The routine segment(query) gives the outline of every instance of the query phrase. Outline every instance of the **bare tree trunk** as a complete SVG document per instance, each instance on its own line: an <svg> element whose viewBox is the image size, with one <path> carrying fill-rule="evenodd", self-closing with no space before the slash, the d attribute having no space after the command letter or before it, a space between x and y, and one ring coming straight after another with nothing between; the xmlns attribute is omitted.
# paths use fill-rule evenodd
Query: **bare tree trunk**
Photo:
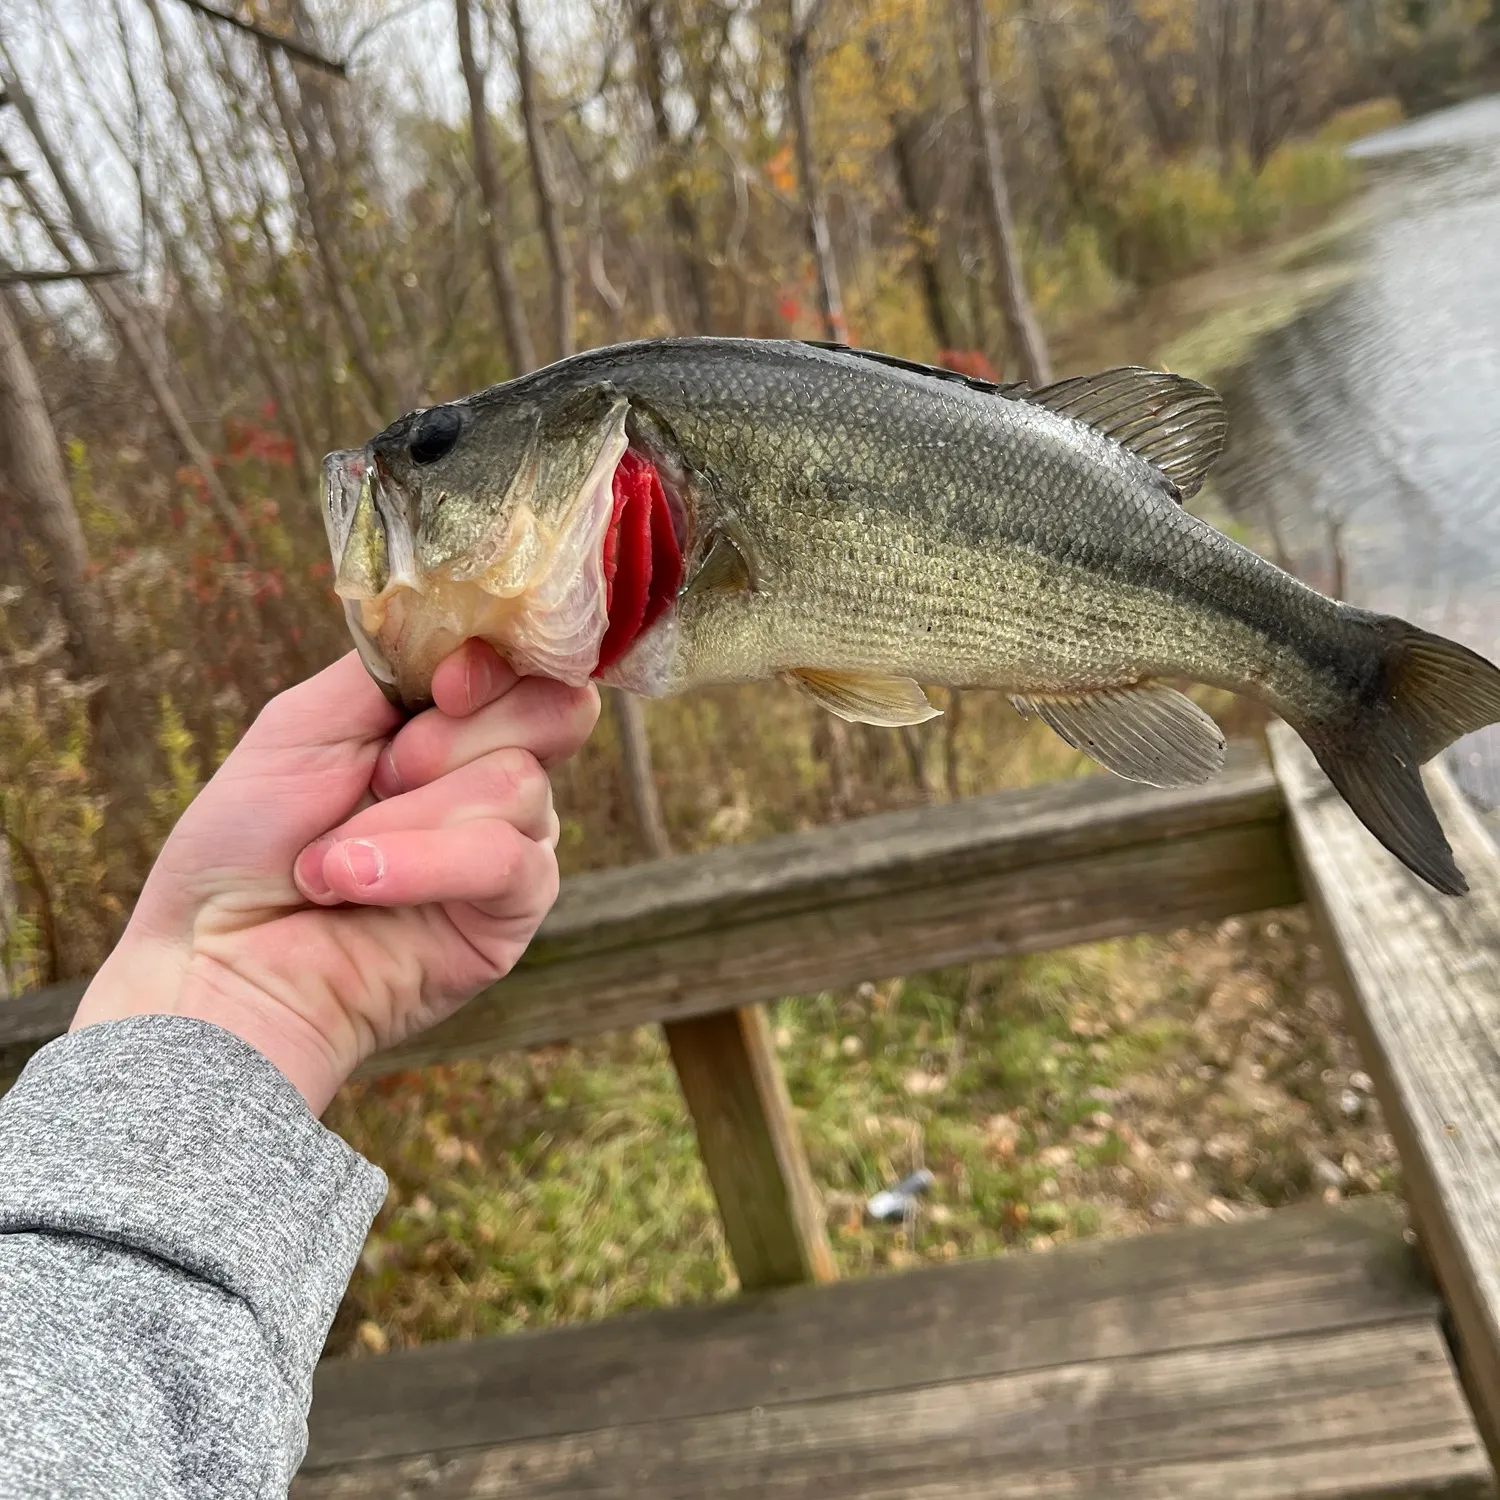
<svg viewBox="0 0 1500 1500"><path fill-rule="evenodd" d="M299 140L299 121L281 75L279 58L270 44L260 44L265 71L302 188L302 195L323 269L326 288L355 368L378 412L393 417L396 403L376 356L365 319L356 300L334 226L328 212L316 142Z"/></svg>
<svg viewBox="0 0 1500 1500"><path fill-rule="evenodd" d="M537 362L519 286L506 238L510 231L511 220L504 182L495 160L485 97L485 79L477 64L473 48L470 0L456 0L457 33L461 62L470 104L475 173L488 222L483 239L486 263L513 373L519 375L534 369Z"/></svg>
<svg viewBox="0 0 1500 1500"><path fill-rule="evenodd" d="M1038 96L1048 123L1068 200L1074 206L1086 200L1086 188L1071 146L1063 95L1058 86L1055 67L1045 30L1045 18L1038 15L1037 0L1022 0L1021 9L1028 40L1036 70Z"/></svg>
<svg viewBox="0 0 1500 1500"><path fill-rule="evenodd" d="M990 238L997 292L1006 323L1011 354L1023 378L1034 384L1046 384L1052 379L1049 355L1025 288L1021 259L1010 203L989 75L985 0L962 0L968 26L964 78L973 133L979 148L984 175L984 207Z"/></svg>
<svg viewBox="0 0 1500 1500"><path fill-rule="evenodd" d="M677 258L688 294L694 334L708 334L714 331L711 295L702 254L702 242L698 214L679 176L679 151L667 112L663 57L657 26L657 0L634 0L633 11L637 73L651 114L670 225L676 245Z"/></svg>
<svg viewBox="0 0 1500 1500"><path fill-rule="evenodd" d="M962 795L962 759L960 737L964 705L964 693L959 689L953 688L948 691L948 700L944 720L944 760L945 780L949 799L957 801Z"/></svg>
<svg viewBox="0 0 1500 1500"><path fill-rule="evenodd" d="M935 233L924 206L918 184L914 135L916 121L893 113L890 118L892 137L891 147L898 185L916 257L918 273L929 324L940 351L957 349L958 345L943 292Z"/></svg>
<svg viewBox="0 0 1500 1500"><path fill-rule="evenodd" d="M587 187L587 208L588 266L591 283L608 311L611 341L618 342L623 338L625 301L624 296L610 281L604 261L604 240L601 209L597 182L590 180Z"/></svg>
<svg viewBox="0 0 1500 1500"><path fill-rule="evenodd" d="M166 369L133 308L108 280L89 280L89 290L118 335L125 350L139 370L162 417L187 462L200 474L209 503L248 556L255 554L254 539L215 470L210 457L192 429L173 390ZM17 108L66 203L76 229L96 257L109 244L66 171L13 67L6 67L0 82L9 102ZM69 266L76 269L81 264L66 234L49 218L43 205L23 175L17 183L28 204Z"/></svg>
<svg viewBox="0 0 1500 1500"><path fill-rule="evenodd" d="M1234 150L1234 115L1233 104L1238 0L1219 0L1215 91L1216 119L1216 141L1221 179L1227 180L1232 174Z"/></svg>
<svg viewBox="0 0 1500 1500"><path fill-rule="evenodd" d="M1270 85L1268 63L1268 0L1249 0L1250 10L1247 69L1248 81L1248 105L1247 140L1251 166L1258 174L1265 165L1274 146L1274 130L1271 122Z"/></svg>
<svg viewBox="0 0 1500 1500"><path fill-rule="evenodd" d="M530 44L520 0L509 0L509 13L516 46L516 68L531 171L551 277L555 340L558 357L564 357L575 351L576 325L572 261L561 212L535 72L530 52Z"/></svg>
<svg viewBox="0 0 1500 1500"><path fill-rule="evenodd" d="M1133 82L1159 152L1170 155L1177 143L1177 134L1167 105L1154 86L1145 59L1147 39L1146 29L1130 0L1105 0L1108 49L1116 72L1122 81L1129 80Z"/></svg>
<svg viewBox="0 0 1500 1500"><path fill-rule="evenodd" d="M924 736L917 725L905 725L900 728L900 736L914 787L925 801L935 801L936 792L927 763L927 749Z"/></svg>
<svg viewBox="0 0 1500 1500"><path fill-rule="evenodd" d="M813 256L824 336L829 342L848 343L848 330L828 222L826 205L818 175L813 130L813 95L811 73L811 42L825 0L811 0L799 22L797 15L800 0L791 0L791 25L787 49L788 94L808 239Z"/></svg>
<svg viewBox="0 0 1500 1500"><path fill-rule="evenodd" d="M814 759L826 765L829 772L829 798L828 809L830 821L841 821L849 816L854 804L855 794L850 738L850 726L844 720L818 710L812 730L812 750Z"/></svg>
<svg viewBox="0 0 1500 1500"><path fill-rule="evenodd" d="M260 332L257 318L246 313L248 299L236 276L236 259L229 234L213 194L211 181L190 116L180 68L157 0L147 0L156 31L163 61L163 69L194 162L199 188L238 326L252 348L258 370L291 439L298 480L308 490L317 483L318 466L297 401L283 369Z"/></svg>
<svg viewBox="0 0 1500 1500"><path fill-rule="evenodd" d="M9 836L0 820L0 1003L9 999L15 994L16 982L12 976L11 948L16 930L19 913L19 901L14 879Z"/></svg>
<svg viewBox="0 0 1500 1500"><path fill-rule="evenodd" d="M643 845L652 858L667 857L672 851L655 782L643 704L637 696L612 688L606 692L619 742L622 769L632 816Z"/></svg>
<svg viewBox="0 0 1500 1500"><path fill-rule="evenodd" d="M54 597L68 634L68 653L74 673L86 677L106 677L106 623L95 590L86 575L88 556L84 533L73 502L59 442L6 295L0 293L0 479L25 527L46 557Z"/></svg>

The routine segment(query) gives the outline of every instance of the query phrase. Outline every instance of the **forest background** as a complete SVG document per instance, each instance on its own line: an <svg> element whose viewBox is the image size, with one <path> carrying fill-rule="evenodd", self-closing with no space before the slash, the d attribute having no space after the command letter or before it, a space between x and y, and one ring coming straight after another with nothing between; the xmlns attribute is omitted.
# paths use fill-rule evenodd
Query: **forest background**
<svg viewBox="0 0 1500 1500"><path fill-rule="evenodd" d="M1500 64L1500 17L1486 0L314 0L7 0L0 26L0 998L94 969L119 931L161 838L266 699L347 648L315 494L320 455L366 438L404 410L457 396L591 344L685 332L839 339L977 373L1036 380L1126 358L1150 363L1191 321L1181 286L1303 242L1358 189L1344 146L1357 135L1485 87ZM846 1270L989 1251L1391 1186L1396 1162L1297 918L1287 916L783 1002L775 1031ZM331 1120L392 1173L394 1188L332 1341L357 1350L722 1292L733 1279L659 1040L646 1033L349 1089ZM942 720L903 732L850 730L776 687L719 690L648 708L616 699L591 745L557 776L565 872L744 839L871 811L1088 771L987 694L947 695ZM863 1194L925 1163L940 1181L923 1219L887 1232L862 1221ZM1257 726L1227 699L1208 699L1233 730Z"/></svg>

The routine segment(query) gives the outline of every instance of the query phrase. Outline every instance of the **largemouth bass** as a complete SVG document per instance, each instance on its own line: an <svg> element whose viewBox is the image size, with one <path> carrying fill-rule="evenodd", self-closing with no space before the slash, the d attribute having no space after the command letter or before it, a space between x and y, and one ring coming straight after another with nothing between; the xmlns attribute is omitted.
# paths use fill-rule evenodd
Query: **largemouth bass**
<svg viewBox="0 0 1500 1500"><path fill-rule="evenodd" d="M884 725L916 723L935 714L918 683L995 688L1116 774L1164 787L1208 780L1222 765L1223 739L1215 721L1163 679L1188 679L1251 695L1293 724L1364 825L1415 872L1447 894L1466 890L1417 769L1457 737L1500 719L1500 670L1468 649L1399 620L1326 599L1184 509L1224 444L1225 410L1214 392L1181 376L1128 368L1035 389L995 385L873 353L784 341L676 338L591 351L453 403L409 413L365 445L325 460L324 507L338 591L366 666L397 703L424 706L436 664L467 637L485 638L519 670L580 684L594 676L652 698L702 685L783 677L842 718Z"/></svg>

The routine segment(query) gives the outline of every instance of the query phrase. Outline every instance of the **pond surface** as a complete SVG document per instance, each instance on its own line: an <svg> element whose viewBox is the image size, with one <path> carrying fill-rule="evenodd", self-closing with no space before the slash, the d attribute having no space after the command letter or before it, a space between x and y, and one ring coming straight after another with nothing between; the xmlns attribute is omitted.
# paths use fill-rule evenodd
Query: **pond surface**
<svg viewBox="0 0 1500 1500"><path fill-rule="evenodd" d="M1500 660L1500 96L1487 96L1359 142L1350 150L1369 170L1368 212L1346 247L1355 274L1336 294L1262 342L1235 389L1235 441L1225 469L1225 498L1309 581L1362 605L1403 616ZM1500 728L1463 740L1448 759L1468 793L1487 810L1500 809Z"/></svg>

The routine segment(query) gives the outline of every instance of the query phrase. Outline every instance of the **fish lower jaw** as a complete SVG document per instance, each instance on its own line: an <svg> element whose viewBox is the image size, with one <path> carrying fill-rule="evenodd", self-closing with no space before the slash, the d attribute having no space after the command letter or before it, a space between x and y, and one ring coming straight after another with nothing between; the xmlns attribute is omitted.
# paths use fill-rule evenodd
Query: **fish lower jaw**
<svg viewBox="0 0 1500 1500"><path fill-rule="evenodd" d="M536 590L503 598L487 591L480 582L427 581L420 590L400 585L376 599L351 602L349 610L356 640L369 648L361 652L377 677L389 683L409 708L431 702L431 679L439 663L466 641L477 638L490 644L520 675L543 675L577 687L586 684L595 667L606 623L601 587L595 609L586 598L577 600L580 607L562 614L550 601L536 599Z"/></svg>

